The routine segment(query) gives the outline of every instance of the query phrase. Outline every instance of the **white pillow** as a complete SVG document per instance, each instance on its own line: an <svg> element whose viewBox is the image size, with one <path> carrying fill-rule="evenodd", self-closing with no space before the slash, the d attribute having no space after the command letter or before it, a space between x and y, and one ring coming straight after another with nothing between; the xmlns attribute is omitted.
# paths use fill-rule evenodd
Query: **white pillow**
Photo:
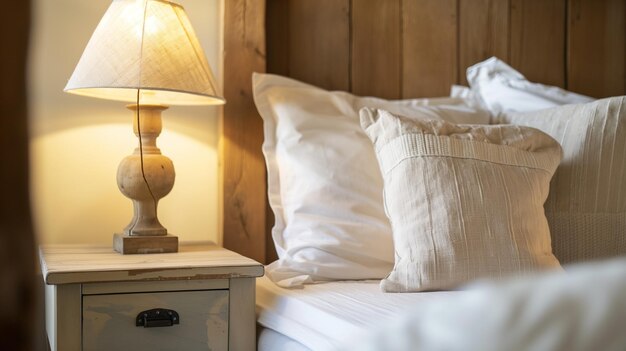
<svg viewBox="0 0 626 351"><path fill-rule="evenodd" d="M552 181L549 196L545 206L545 211L551 228L553 249L558 259L565 263L612 257L626 254L626 96L598 100L587 104L570 105L533 112L507 114L500 116L499 122L530 126L541 130L555 138L563 147L564 157Z"/></svg>
<svg viewBox="0 0 626 351"><path fill-rule="evenodd" d="M489 111L489 109L480 96L477 91L472 90L468 87L459 85L452 85L450 92L450 97L456 98L460 98L466 100L470 105L480 109Z"/></svg>
<svg viewBox="0 0 626 351"><path fill-rule="evenodd" d="M479 97L494 116L502 112L520 112L533 111L567 104L591 102L595 99L556 87L530 82L520 73L496 57L492 57L484 61L467 68L467 79L473 93ZM461 89L453 87L453 94L458 95L468 94Z"/></svg>
<svg viewBox="0 0 626 351"><path fill-rule="evenodd" d="M265 138L263 148L268 170L268 198L275 216L275 223L272 233L279 259L267 267L267 275L281 286L292 286L315 281L355 279L380 279L388 273L393 264L393 247L390 228L382 206L382 180L371 144L359 124L358 111L363 106L380 107L415 118L440 119L464 123L488 123L488 113L468 107L463 100L450 98L391 101L374 98L362 98L343 92L330 92L288 78L267 74L254 74L253 79L254 97L257 108L264 121Z"/></svg>
<svg viewBox="0 0 626 351"><path fill-rule="evenodd" d="M384 181L384 205L393 230L393 239L396 256L393 271L380 283L384 292L410 292L448 289L477 278L499 278L514 274L524 274L542 269L559 267L559 263L552 253L549 228L542 206L548 195L550 180L560 161L561 149L556 141L542 132L533 128L508 125L490 126L459 126L440 120L419 121L397 116L387 111L364 108L360 112L361 124L374 144Z"/></svg>

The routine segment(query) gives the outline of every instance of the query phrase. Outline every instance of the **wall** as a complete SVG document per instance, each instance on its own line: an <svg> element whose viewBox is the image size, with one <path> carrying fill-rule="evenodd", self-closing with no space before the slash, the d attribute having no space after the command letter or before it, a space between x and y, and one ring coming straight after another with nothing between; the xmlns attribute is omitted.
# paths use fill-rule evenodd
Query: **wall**
<svg viewBox="0 0 626 351"><path fill-rule="evenodd" d="M132 113L125 108L123 103L83 97L64 93L63 89L92 33L111 1L107 0L34 0L30 69L31 194L35 228L40 243L111 243L113 232L119 232L131 220L133 204L118 191L116 181L117 166L123 157L131 153L138 142L132 131ZM176 183L171 193L159 203L159 217L163 225L184 241L217 240L218 222L218 115L221 111L216 107L173 107L163 113L164 130L158 142L162 152L173 160L176 168ZM189 16L213 70L221 85L221 0L180 0Z"/></svg>
<svg viewBox="0 0 626 351"><path fill-rule="evenodd" d="M620 95L626 93L626 0L543 0L537 1L515 0L298 0L272 0L267 5L267 71L288 76L329 89L348 90L358 95L369 95L390 98L406 98L447 95L452 84L466 84L466 68L492 56L496 56L508 63L532 81L559 86L588 96L603 97Z"/></svg>

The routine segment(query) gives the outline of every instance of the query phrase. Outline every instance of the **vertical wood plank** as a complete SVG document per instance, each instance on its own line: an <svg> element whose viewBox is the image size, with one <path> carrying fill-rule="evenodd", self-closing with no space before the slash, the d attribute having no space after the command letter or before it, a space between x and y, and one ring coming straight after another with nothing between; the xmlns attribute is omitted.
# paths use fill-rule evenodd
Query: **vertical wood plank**
<svg viewBox="0 0 626 351"><path fill-rule="evenodd" d="M266 262L266 247L269 241L266 236L266 213L267 205L265 165L261 151L261 147L263 139L262 122L253 103L251 78L252 72L264 72L266 67L265 46L265 2L253 0L230 0L225 2L224 35L224 93L227 103L224 109L222 142L223 146L222 153L224 190L223 195L223 218L224 246L243 255L264 263Z"/></svg>
<svg viewBox="0 0 626 351"><path fill-rule="evenodd" d="M278 256L275 245L272 235L272 229L274 225L275 221L274 214L268 202L266 204L266 225L265 232L266 236L265 238L266 242L265 253L265 263L268 264L278 259Z"/></svg>
<svg viewBox="0 0 626 351"><path fill-rule="evenodd" d="M402 35L401 0L353 0L351 13L352 23L351 27L352 33L351 43L352 47L351 64L352 90L354 94L365 96L374 96L391 99L397 99L401 97L401 87Z"/></svg>
<svg viewBox="0 0 626 351"><path fill-rule="evenodd" d="M350 90L350 12L349 0L299 0L289 2L289 75L293 78L307 82L326 89L337 90Z"/></svg>
<svg viewBox="0 0 626 351"><path fill-rule="evenodd" d="M267 72L269 72L285 76L289 76L289 41L291 31L289 27L289 0L266 0L266 28L267 64Z"/></svg>
<svg viewBox="0 0 626 351"><path fill-rule="evenodd" d="M267 72L273 73L285 76L289 76L289 39L290 35L289 22L289 0L266 0L266 34ZM269 263L278 259L275 245L271 236L271 231L275 221L274 215L268 201L266 204L265 217L266 226L265 230L266 236L265 259L264 263Z"/></svg>
<svg viewBox="0 0 626 351"><path fill-rule="evenodd" d="M568 15L567 89L595 97L622 95L626 93L626 58L625 54L626 40L626 0L569 0Z"/></svg>
<svg viewBox="0 0 626 351"><path fill-rule="evenodd" d="M27 82L26 77L28 58L31 1L24 0L3 3L3 9L0 13L0 42L2 46L0 57L0 158L3 164L0 174L0 259L0 283L2 287L0 330L0 337L2 348L8 350L30 350L36 347L33 340L40 340L35 335L39 315L35 309L35 246L31 222L29 198L29 187Z"/></svg>
<svg viewBox="0 0 626 351"><path fill-rule="evenodd" d="M459 0L459 82L463 84L467 84L465 73L468 67L492 56L496 56L505 61L509 61L509 0Z"/></svg>
<svg viewBox="0 0 626 351"><path fill-rule="evenodd" d="M565 87L565 30L566 0L511 0L510 51L510 64L532 81L561 87Z"/></svg>
<svg viewBox="0 0 626 351"><path fill-rule="evenodd" d="M457 35L458 29L457 0L403 0L402 11L403 52L402 93L404 98L443 96L448 96L451 85L457 82L458 71L457 52Z"/></svg>
<svg viewBox="0 0 626 351"><path fill-rule="evenodd" d="M236 351L256 350L256 329L255 306L255 278L239 278L230 280L230 293L229 338L229 350Z"/></svg>

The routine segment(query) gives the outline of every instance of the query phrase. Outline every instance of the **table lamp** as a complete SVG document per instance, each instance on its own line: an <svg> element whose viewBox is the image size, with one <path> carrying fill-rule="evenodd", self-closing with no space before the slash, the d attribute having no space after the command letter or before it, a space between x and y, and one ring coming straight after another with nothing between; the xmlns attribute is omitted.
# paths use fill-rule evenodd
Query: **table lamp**
<svg viewBox="0 0 626 351"><path fill-rule="evenodd" d="M155 142L162 129L161 112L171 105L212 105L226 103L218 94L212 72L182 6L172 1L160 0L114 0L94 32L65 89L69 93L106 99L130 102L127 108L134 112L133 127L139 143L133 154L123 159L117 171L117 184L121 192L133 202L134 213L131 221L121 233L114 234L113 246L116 251L126 254L178 252L178 238L167 231L157 219L157 202L173 189L175 174L172 161L161 153Z"/></svg>

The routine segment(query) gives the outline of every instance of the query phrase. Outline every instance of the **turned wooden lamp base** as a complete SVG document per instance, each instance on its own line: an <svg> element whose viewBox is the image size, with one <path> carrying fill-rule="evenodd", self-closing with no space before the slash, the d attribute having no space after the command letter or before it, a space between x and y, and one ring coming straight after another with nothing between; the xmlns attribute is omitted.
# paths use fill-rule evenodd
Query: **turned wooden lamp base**
<svg viewBox="0 0 626 351"><path fill-rule="evenodd" d="M162 129L161 112L168 107L157 105L129 105L128 108L136 112L133 124L134 133L141 139L140 147L136 148L133 154L123 159L118 168L117 179L118 187L123 194L133 201L133 217L122 233L114 234L113 243L114 250L122 254L174 253L178 251L178 238L168 233L166 228L162 226L158 219L157 213L158 201L169 193L173 187L175 178L175 173L172 161L161 153L156 144L156 140Z"/></svg>
<svg viewBox="0 0 626 351"><path fill-rule="evenodd" d="M114 234L113 243L114 250L122 254L142 254L165 253L174 253L178 251L178 237L173 235L155 236L131 236L118 233Z"/></svg>

